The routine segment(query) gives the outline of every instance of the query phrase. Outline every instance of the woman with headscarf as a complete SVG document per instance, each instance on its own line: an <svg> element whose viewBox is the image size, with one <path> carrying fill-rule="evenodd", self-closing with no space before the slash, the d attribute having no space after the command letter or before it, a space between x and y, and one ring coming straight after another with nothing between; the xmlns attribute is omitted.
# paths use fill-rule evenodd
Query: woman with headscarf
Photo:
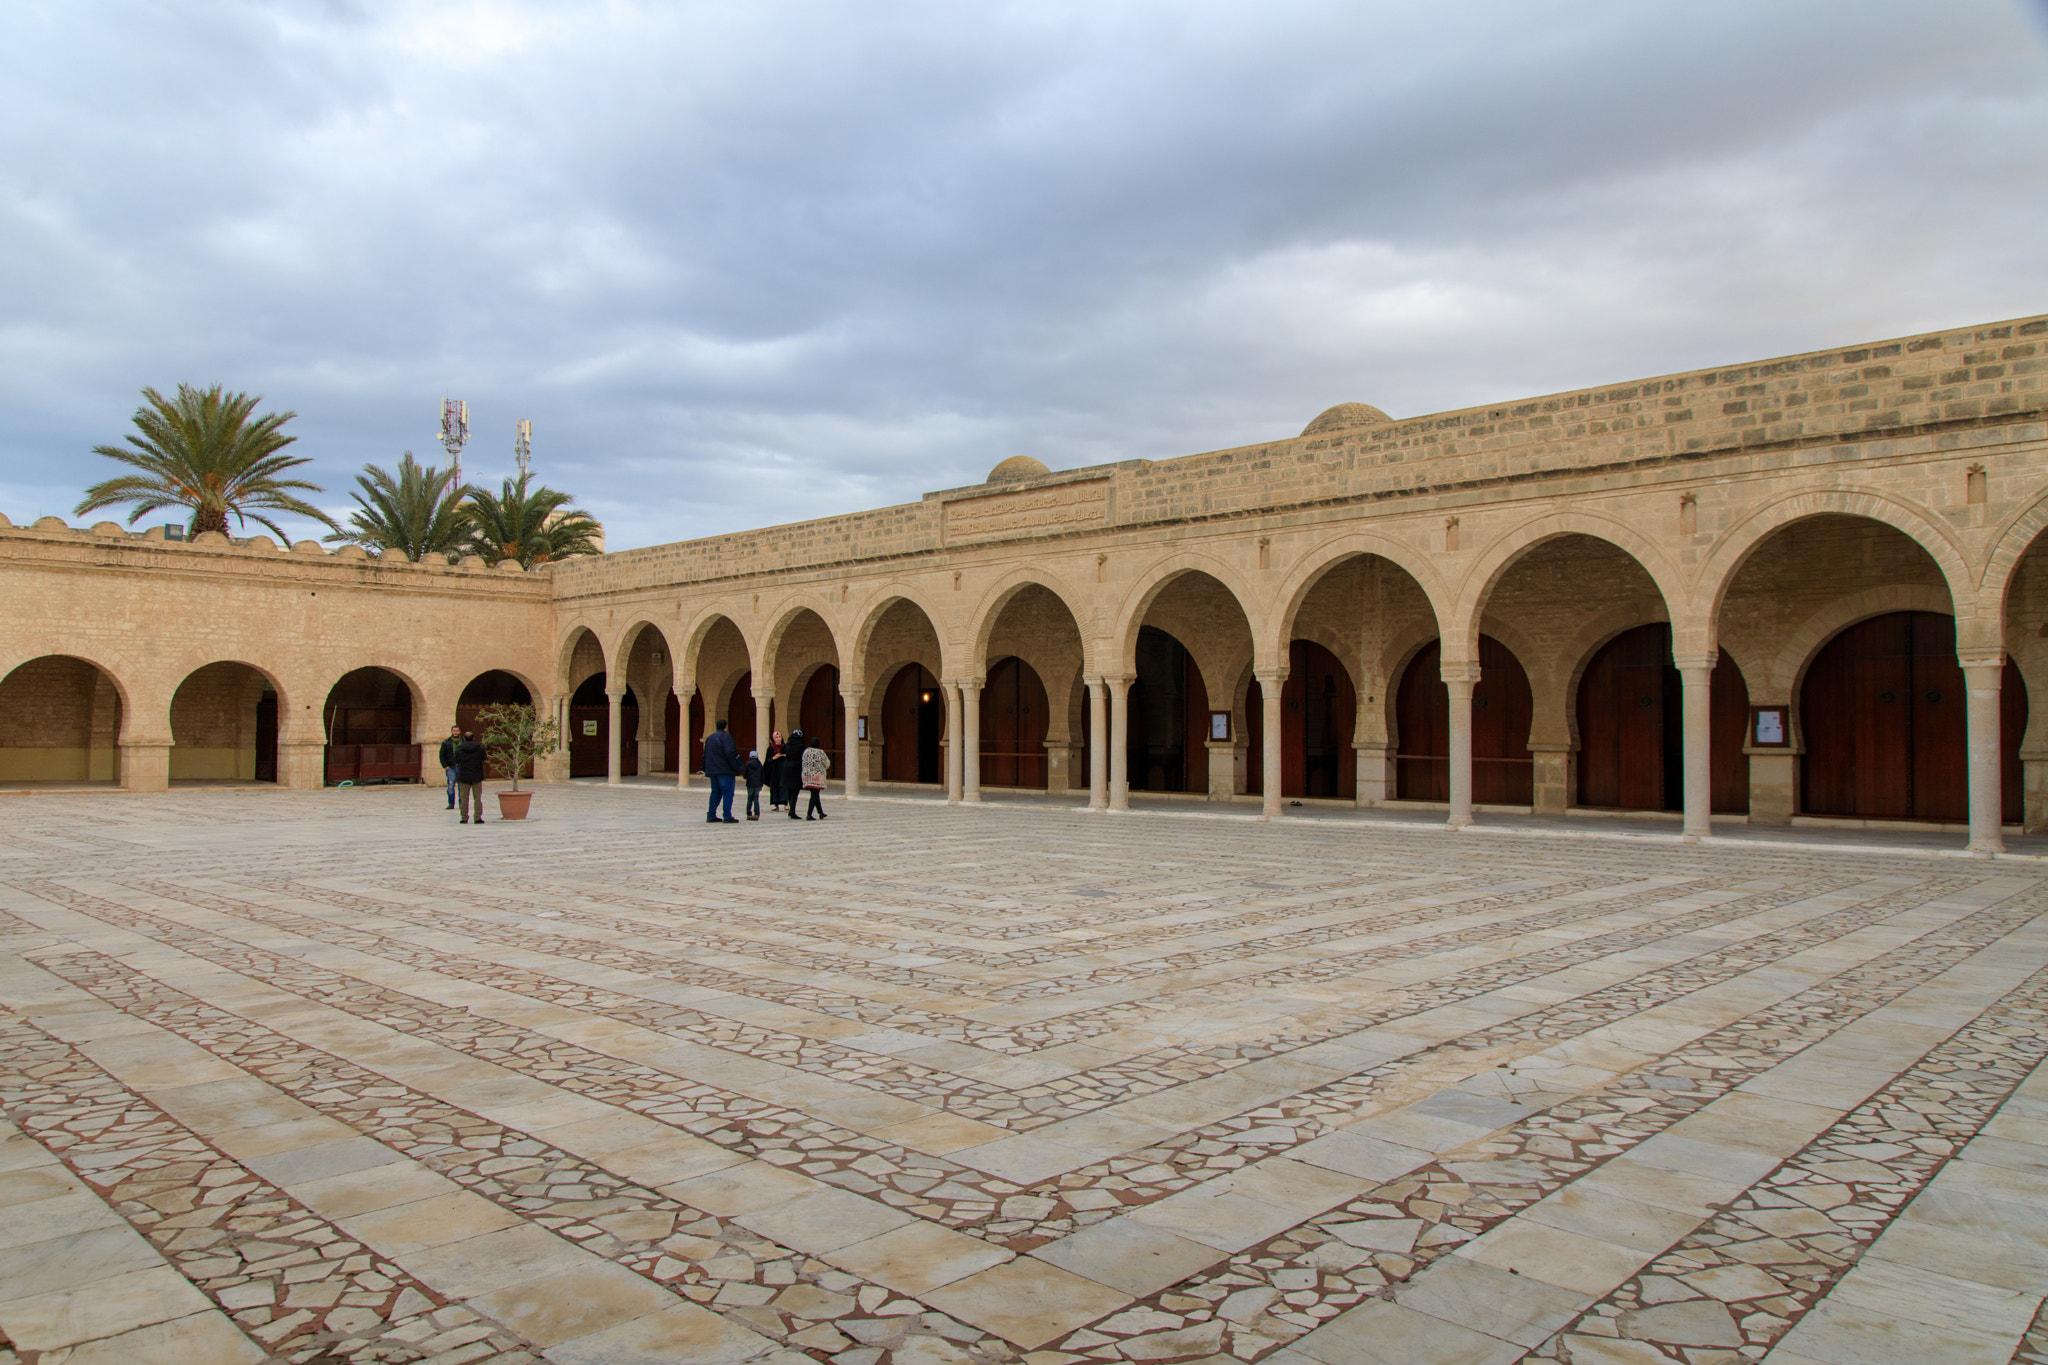
<svg viewBox="0 0 2048 1365"><path fill-rule="evenodd" d="M786 746L779 731L771 731L770 741L762 758L765 784L768 788L771 811L780 809L782 803L783 785L783 771L786 755Z"/></svg>
<svg viewBox="0 0 2048 1365"><path fill-rule="evenodd" d="M790 820L799 819L798 807L799 797L802 790L802 760L808 742L800 730L792 730L785 748L781 772L780 792Z"/></svg>

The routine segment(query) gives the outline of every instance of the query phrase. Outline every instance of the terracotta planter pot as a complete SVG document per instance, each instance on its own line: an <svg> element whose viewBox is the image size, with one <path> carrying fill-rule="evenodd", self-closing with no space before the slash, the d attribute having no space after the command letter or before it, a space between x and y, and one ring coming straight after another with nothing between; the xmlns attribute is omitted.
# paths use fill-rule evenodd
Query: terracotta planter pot
<svg viewBox="0 0 2048 1365"><path fill-rule="evenodd" d="M502 820L522 820L526 818L533 794L531 791L505 791L496 793Z"/></svg>

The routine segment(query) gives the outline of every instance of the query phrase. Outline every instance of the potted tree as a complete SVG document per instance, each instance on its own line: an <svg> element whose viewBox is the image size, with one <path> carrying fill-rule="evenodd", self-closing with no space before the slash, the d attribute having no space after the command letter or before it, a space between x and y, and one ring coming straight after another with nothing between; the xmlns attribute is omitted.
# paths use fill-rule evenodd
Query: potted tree
<svg viewBox="0 0 2048 1365"><path fill-rule="evenodd" d="M520 791L520 775L530 760L559 746L560 728L555 718L541 718L534 706L522 704L492 704L481 708L478 718L487 755L511 778L511 790L497 793L502 820L518 820L526 818L532 797L532 791Z"/></svg>

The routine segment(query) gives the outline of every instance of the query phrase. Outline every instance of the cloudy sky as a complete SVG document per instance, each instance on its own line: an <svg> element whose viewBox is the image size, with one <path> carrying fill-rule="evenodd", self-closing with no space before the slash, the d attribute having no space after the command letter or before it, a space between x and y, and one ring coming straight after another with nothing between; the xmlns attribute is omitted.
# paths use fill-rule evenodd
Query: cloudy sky
<svg viewBox="0 0 2048 1365"><path fill-rule="evenodd" d="M470 478L505 475L516 418L532 418L537 471L578 497L625 547L875 506L978 480L1002 457L1029 452L1055 467L1198 452L1293 434L1324 406L1358 399L1401 416L2048 309L2048 7L2039 0L1386 0L611 3L11 0L0 8L0 512L69 515L83 485L113 471L90 447L121 437L141 386L223 382L285 409L336 509L363 463L432 452L440 397L470 401Z"/></svg>

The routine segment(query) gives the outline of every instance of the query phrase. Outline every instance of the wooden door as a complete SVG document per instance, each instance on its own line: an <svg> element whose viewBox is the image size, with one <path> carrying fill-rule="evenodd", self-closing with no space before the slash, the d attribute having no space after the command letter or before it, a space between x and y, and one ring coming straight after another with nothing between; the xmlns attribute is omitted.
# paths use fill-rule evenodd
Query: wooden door
<svg viewBox="0 0 2048 1365"><path fill-rule="evenodd" d="M254 779L258 781L273 782L277 781L278 751L278 701L275 691L265 691L258 701L256 719Z"/></svg>
<svg viewBox="0 0 2048 1365"><path fill-rule="evenodd" d="M1352 744L1356 714L1356 695L1347 671L1329 650L1311 641L1297 640L1290 643L1289 675L1282 693L1282 779L1284 796L1351 799L1356 796L1356 762Z"/></svg>
<svg viewBox="0 0 2048 1365"><path fill-rule="evenodd" d="M672 690L667 696L664 708L664 767L667 772L680 772L679 761L683 751L681 706L679 697Z"/></svg>
<svg viewBox="0 0 2048 1365"><path fill-rule="evenodd" d="M1865 620L1840 632L1813 658L1800 691L1802 809L1811 814L1964 822L1968 816L1967 709L1964 673L1956 659L1953 617L1938 613L1900 612ZM2026 725L2027 699L2017 669L2008 662L2001 684L2001 785L2005 820L2021 817L2018 746Z"/></svg>
<svg viewBox="0 0 2048 1365"><path fill-rule="evenodd" d="M990 786L1045 789L1048 767L1044 742L1050 719L1046 693L1035 670L1015 656L1002 659L990 669L981 694L981 782Z"/></svg>
<svg viewBox="0 0 2048 1365"><path fill-rule="evenodd" d="M1747 813L1749 806L1749 757L1745 752L1749 719L1749 696L1741 669L1724 649L1720 654L1712 677L1710 705L1710 766L1711 810L1723 813Z"/></svg>
<svg viewBox="0 0 2048 1365"><path fill-rule="evenodd" d="M752 692L750 672L740 678L729 695L724 713L728 721L728 730L734 741L736 751L743 763L748 750L758 750L765 735L757 734L757 705Z"/></svg>
<svg viewBox="0 0 2048 1365"><path fill-rule="evenodd" d="M799 705L799 723L810 747L824 745L831 759L830 774L835 777L844 775L844 708L839 695L838 669L833 665L823 665L813 673L807 683Z"/></svg>
<svg viewBox="0 0 2048 1365"><path fill-rule="evenodd" d="M1481 681L1474 686L1472 730L1472 798L1475 804L1527 805L1533 800L1533 767L1528 744L1533 699L1526 674L1515 655L1491 636L1480 636ZM1403 799L1449 800L1448 689L1442 681L1440 643L1434 641L1417 654L1405 671L1395 699L1399 739L1396 762L1397 792Z"/></svg>
<svg viewBox="0 0 2048 1365"><path fill-rule="evenodd" d="M915 783L942 782L939 745L944 731L944 700L934 676L920 665L912 664L899 669L892 677L884 696L880 739L882 747L882 775L885 780Z"/></svg>
<svg viewBox="0 0 2048 1365"><path fill-rule="evenodd" d="M1673 741L1682 743L1682 706L1675 697L1677 673L1670 661L1670 629L1666 623L1651 623L1620 633L1598 651L1581 676L1575 708L1579 734L1577 803L1583 806L1643 810L1670 810L1682 805L1682 786L1668 779L1682 775L1682 760L1672 761Z"/></svg>

